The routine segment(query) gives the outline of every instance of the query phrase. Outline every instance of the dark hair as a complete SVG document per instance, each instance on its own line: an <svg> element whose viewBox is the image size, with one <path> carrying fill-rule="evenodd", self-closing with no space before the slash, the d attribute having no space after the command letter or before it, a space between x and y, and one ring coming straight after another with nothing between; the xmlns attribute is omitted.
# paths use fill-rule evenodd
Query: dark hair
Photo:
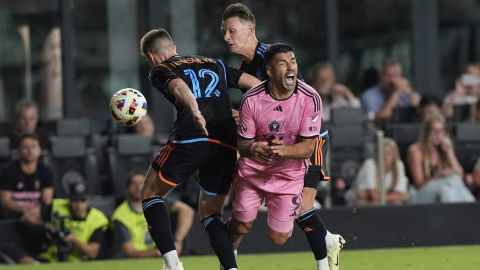
<svg viewBox="0 0 480 270"><path fill-rule="evenodd" d="M420 99L419 107L423 107L421 108L431 105L437 105L438 107L442 107L441 106L440 100L435 96L431 95L424 95L426 96L422 96L421 101Z"/></svg>
<svg viewBox="0 0 480 270"><path fill-rule="evenodd" d="M264 55L264 61L265 65L268 65L273 58L274 58L276 54L280 53L295 52L295 49L291 45L283 43L277 43L272 45L266 50L266 51Z"/></svg>
<svg viewBox="0 0 480 270"><path fill-rule="evenodd" d="M158 39L167 39L171 41L173 41L168 31L162 28L158 28L150 31L144 35L141 39L140 44L140 50L142 55L145 56L154 49L155 41Z"/></svg>
<svg viewBox="0 0 480 270"><path fill-rule="evenodd" d="M31 139L36 141L39 142L39 139L37 135L30 133L24 133L19 135L17 143L17 148L19 148L22 142L27 139Z"/></svg>
<svg viewBox="0 0 480 270"><path fill-rule="evenodd" d="M223 21L229 18L237 16L238 17L243 20L248 21L255 25L256 21L254 16L251 10L245 5L241 3L235 3L226 7L223 14L222 19Z"/></svg>
<svg viewBox="0 0 480 270"><path fill-rule="evenodd" d="M134 176L137 175L141 175L145 176L145 172L143 170L135 169L130 172L126 182L126 187L128 188L130 186Z"/></svg>

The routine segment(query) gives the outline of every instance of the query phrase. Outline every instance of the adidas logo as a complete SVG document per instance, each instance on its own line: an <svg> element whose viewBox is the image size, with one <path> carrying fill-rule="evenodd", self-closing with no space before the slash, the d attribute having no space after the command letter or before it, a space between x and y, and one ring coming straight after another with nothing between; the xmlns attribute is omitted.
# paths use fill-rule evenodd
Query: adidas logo
<svg viewBox="0 0 480 270"><path fill-rule="evenodd" d="M276 111L283 112L283 110L281 106L280 105L276 107L272 110Z"/></svg>

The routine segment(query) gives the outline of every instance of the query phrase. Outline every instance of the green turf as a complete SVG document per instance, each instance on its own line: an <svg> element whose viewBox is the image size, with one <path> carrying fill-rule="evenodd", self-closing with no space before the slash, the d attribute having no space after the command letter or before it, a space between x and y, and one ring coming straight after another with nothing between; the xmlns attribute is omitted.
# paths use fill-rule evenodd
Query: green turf
<svg viewBox="0 0 480 270"><path fill-rule="evenodd" d="M350 251L343 251L341 258L341 270L348 270L454 270L480 270L480 246L453 246L451 247L421 248L364 250ZM239 265L241 270L269 270L278 269L301 270L316 269L311 253L303 253L285 253L249 255L241 254L239 258ZM32 269L39 270L75 270L80 269L91 270L160 270L163 262L161 259L145 259L143 260L116 260L71 264L61 264L41 265L37 267L27 266L16 266L6 267L1 269L14 270ZM218 270L218 265L216 258L209 256L184 256L182 260L186 270Z"/></svg>

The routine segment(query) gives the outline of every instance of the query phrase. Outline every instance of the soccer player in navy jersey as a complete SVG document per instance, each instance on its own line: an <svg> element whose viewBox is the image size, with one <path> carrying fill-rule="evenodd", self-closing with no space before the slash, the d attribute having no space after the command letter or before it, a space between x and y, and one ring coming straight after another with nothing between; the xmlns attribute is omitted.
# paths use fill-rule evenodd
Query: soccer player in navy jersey
<svg viewBox="0 0 480 270"><path fill-rule="evenodd" d="M226 67L222 61L200 56L181 56L177 54L176 47L169 33L163 29L155 29L144 35L141 40L141 52L148 62L151 68L149 79L152 85L157 89L176 107L177 115L170 143L163 148L152 163L147 173L144 185L141 192L143 211L148 224L150 233L165 261L164 269L173 270L182 270L183 268L175 248L168 211L165 206L163 199L173 188L187 180L192 173L198 170L201 190L199 202L199 213L211 244L221 264L225 269L236 270L237 268L229 234L221 216L226 195L231 185L236 159L236 127L231 111L228 88L250 88L261 82L257 79L236 69Z"/></svg>
<svg viewBox="0 0 480 270"><path fill-rule="evenodd" d="M328 148L328 131L322 125L322 129L317 140L314 153L311 158L311 164L304 178L303 199L301 207L301 214L297 219L297 223L304 231L312 251L317 262L317 269L325 270L326 269L339 269L339 252L345 242L342 236L335 234L331 234L324 226L315 211L314 207L314 203L317 191L317 186L319 181L328 181L329 178L325 161ZM236 3L228 6L224 11L221 28L223 33L224 40L229 49L230 53L242 56L241 70L254 76L261 80L268 79L264 61L264 55L268 45L258 41L255 33L256 21L254 15L248 7L240 3ZM241 238L233 236L234 244L234 250ZM238 117L238 112L233 111L234 117Z"/></svg>

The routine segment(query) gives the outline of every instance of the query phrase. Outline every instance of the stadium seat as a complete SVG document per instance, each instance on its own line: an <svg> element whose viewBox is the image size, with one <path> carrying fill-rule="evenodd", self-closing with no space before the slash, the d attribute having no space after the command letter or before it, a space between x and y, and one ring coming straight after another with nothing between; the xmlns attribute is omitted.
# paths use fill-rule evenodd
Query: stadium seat
<svg viewBox="0 0 480 270"><path fill-rule="evenodd" d="M480 123L458 123L456 126L456 140L461 143L480 143Z"/></svg>
<svg viewBox="0 0 480 270"><path fill-rule="evenodd" d="M344 178L349 186L353 181L365 157L365 147L367 144L364 127L360 124L355 125L334 125L329 127L331 145L330 143L330 172L332 178Z"/></svg>
<svg viewBox="0 0 480 270"><path fill-rule="evenodd" d="M134 170L141 170L146 172L152 160L152 145L150 139L144 136L135 134L120 134L117 138L115 147L111 147L107 149L109 167L111 179L112 177L113 192L115 196L120 197L124 195L126 187L126 181L130 173Z"/></svg>
<svg viewBox="0 0 480 270"><path fill-rule="evenodd" d="M0 122L0 136L10 136L12 133L15 127L15 122Z"/></svg>
<svg viewBox="0 0 480 270"><path fill-rule="evenodd" d="M464 168L466 172L471 172L473 168L474 163L480 156L480 123L458 123L455 127L455 151L460 162Z"/></svg>
<svg viewBox="0 0 480 270"><path fill-rule="evenodd" d="M406 123L414 121L416 118L416 109L413 107L395 107L393 110L391 119L390 120L391 123Z"/></svg>
<svg viewBox="0 0 480 270"><path fill-rule="evenodd" d="M113 213L116 207L116 201L115 197L111 196L91 196L90 199L90 204L91 206L96 208L103 212L107 217L110 217Z"/></svg>
<svg viewBox="0 0 480 270"><path fill-rule="evenodd" d="M59 136L81 136L85 137L90 135L91 131L90 125L90 121L86 118L63 118L56 121L56 135Z"/></svg>
<svg viewBox="0 0 480 270"><path fill-rule="evenodd" d="M0 165L10 160L11 158L9 144L9 138L7 137L0 137Z"/></svg>
<svg viewBox="0 0 480 270"><path fill-rule="evenodd" d="M61 137L55 136L51 138L52 146L52 150L49 156L45 158L47 162L52 168L55 180L54 185L56 196L63 197L67 196L68 186L75 181L86 181L90 194L102 194L101 185L99 177L96 157L93 150L86 147L86 139L82 137Z"/></svg>
<svg viewBox="0 0 480 270"><path fill-rule="evenodd" d="M386 136L392 138L397 144L399 148L400 155L402 160L405 160L407 150L409 146L417 141L419 135L422 128L422 123L390 123L386 128Z"/></svg>
<svg viewBox="0 0 480 270"><path fill-rule="evenodd" d="M331 120L332 124L336 125L341 124L360 124L364 121L365 117L363 110L359 108L351 108L348 107L344 108L340 108L332 109L331 114Z"/></svg>
<svg viewBox="0 0 480 270"><path fill-rule="evenodd" d="M456 122L460 122L465 121L469 119L472 106L473 105L468 104L464 104L462 105L455 105L453 109L453 114L451 119L449 120Z"/></svg>

